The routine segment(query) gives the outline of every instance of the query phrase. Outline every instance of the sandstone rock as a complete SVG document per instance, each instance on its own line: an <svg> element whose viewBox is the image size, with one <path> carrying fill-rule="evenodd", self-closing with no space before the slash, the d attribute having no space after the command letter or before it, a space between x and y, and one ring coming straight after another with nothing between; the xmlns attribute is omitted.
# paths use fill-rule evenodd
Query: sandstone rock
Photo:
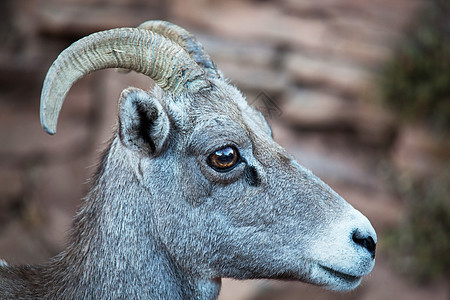
<svg viewBox="0 0 450 300"><path fill-rule="evenodd" d="M413 178L421 178L431 176L438 171L441 171L450 166L450 141L446 140L433 135L431 131L424 126L419 124L409 126L405 126L400 130L398 138L391 154L392 159L395 166L398 170L407 174Z"/></svg>
<svg viewBox="0 0 450 300"><path fill-rule="evenodd" d="M23 176L22 172L18 169L13 169L4 167L0 169L0 227L8 221L16 217L19 212L24 193L24 183Z"/></svg>
<svg viewBox="0 0 450 300"><path fill-rule="evenodd" d="M419 0L407 0L393 1L381 0L356 2L351 0L327 0L319 1L297 0L282 0L281 6L286 13L293 14L306 18L321 18L327 20L342 17L346 19L365 19L367 23L383 25L387 28L400 28L408 22L409 16L413 15L423 2Z"/></svg>
<svg viewBox="0 0 450 300"><path fill-rule="evenodd" d="M361 101L346 99L331 93L306 89L296 89L288 89L283 99L281 106L283 120L297 127L302 128L321 130L325 129L334 131L339 130L350 131L356 134L356 137L365 144L380 147L386 147L391 144L395 136L397 123L392 113L375 105L370 105Z"/></svg>
<svg viewBox="0 0 450 300"><path fill-rule="evenodd" d="M37 14L38 18L37 27L38 32L48 35L61 37L78 38L98 31L120 27L134 27L145 21L152 19L164 19L167 13L164 2L155 0L149 1L128 1L114 2L107 5L102 1L97 0L93 0L81 5L77 2L69 1L62 3L59 1L46 1L43 5L38 7Z"/></svg>
<svg viewBox="0 0 450 300"><path fill-rule="evenodd" d="M171 13L175 18L186 24L191 24L195 27L205 28L211 33L236 40L289 45L293 44L313 48L321 47L323 39L327 34L327 27L321 20L309 19L300 19L283 14L275 4L257 5L245 1L237 2L213 2L191 1L181 1L179 0L174 2Z"/></svg>
<svg viewBox="0 0 450 300"><path fill-rule="evenodd" d="M7 203L9 199L15 199L21 196L23 192L23 176L20 170L16 169L6 168L0 168L0 204L3 208Z"/></svg>
<svg viewBox="0 0 450 300"><path fill-rule="evenodd" d="M398 123L394 114L386 109L379 106L374 103L363 103L360 101L357 107L357 113L355 117L355 131L359 139L366 144L381 147L385 149L391 146L396 136Z"/></svg>
<svg viewBox="0 0 450 300"><path fill-rule="evenodd" d="M0 154L1 160L12 164L24 162L24 160L40 157L42 158L54 155L60 157L69 157L72 155L76 155L83 149L84 141L86 141L89 129L86 125L80 126L79 122L67 121L60 123L58 129L58 138L53 138L45 133L42 129L38 119L38 112L32 115L20 115L16 114L11 117L15 119L8 122L6 118L1 118L0 124L7 123L11 127L1 127L0 132L0 138L3 142L0 145Z"/></svg>
<svg viewBox="0 0 450 300"><path fill-rule="evenodd" d="M354 1L295 1L287 0L276 4L271 2L260 5L246 1L236 2L184 1L177 0L171 8L171 15L182 22L182 25L201 28L216 36L222 36L235 40L270 43L276 45L284 45L306 53L330 57L375 67L390 54L389 47L395 45L410 15L414 13L421 1L400 1L394 4L383 1L355 3ZM390 6L390 11L386 15L386 6Z"/></svg>
<svg viewBox="0 0 450 300"><path fill-rule="evenodd" d="M324 57L317 57L307 56L300 53L292 53L286 56L284 65L288 74L292 77L293 81L303 85L324 85L341 91L355 94L360 90L362 86L366 85L371 78L371 74L368 70L356 65L350 65L342 62L330 60Z"/></svg>
<svg viewBox="0 0 450 300"><path fill-rule="evenodd" d="M232 83L245 92L250 91L264 91L271 94L275 94L283 92L286 88L288 84L287 81L287 76L282 72L269 69L263 67L251 66L244 66L238 63L228 62L228 63L221 64L220 70L221 69L227 78L230 78Z"/></svg>
<svg viewBox="0 0 450 300"><path fill-rule="evenodd" d="M10 96L19 98L21 103L27 102L33 96L33 92L39 95L42 82L41 81L43 71L42 65L37 60L22 56L23 55L16 55L9 53L0 53L0 84L2 87L2 95L0 95L0 101L2 100L6 102L6 97Z"/></svg>
<svg viewBox="0 0 450 300"><path fill-rule="evenodd" d="M23 225L20 221L17 220L0 227L0 256L7 261L9 265L42 263L46 261L55 254L49 248L47 244L38 233L40 229L36 228L32 230Z"/></svg>
<svg viewBox="0 0 450 300"><path fill-rule="evenodd" d="M193 31L193 33L203 45L205 49L216 63L219 69L221 68L222 64L233 63L253 66L257 66L263 68L273 68L278 59L278 54L273 45L269 44L239 41L217 37L200 33L197 33Z"/></svg>
<svg viewBox="0 0 450 300"><path fill-rule="evenodd" d="M5 160L15 161L19 162L29 158L43 157L54 155L60 157L69 157L73 155L78 155L83 148L91 133L92 128L89 119L94 108L93 104L94 100L88 80L82 80L73 86L68 94L59 119L57 133L54 137L50 136L43 131L39 119L39 111L40 93L28 96L30 99L21 104L20 103L8 102L0 103L0 139L5 142L0 143L0 161Z"/></svg>
<svg viewBox="0 0 450 300"><path fill-rule="evenodd" d="M322 129L326 129L350 126L356 114L356 108L354 103L336 95L318 90L292 88L287 91L284 97L281 106L283 120L297 127L301 127Z"/></svg>
<svg viewBox="0 0 450 300"><path fill-rule="evenodd" d="M222 286L221 291L219 295L218 300L224 300L247 299L253 299L254 296L257 295L260 289L259 285L259 281L255 280L251 280L241 281L225 278L222 281Z"/></svg>

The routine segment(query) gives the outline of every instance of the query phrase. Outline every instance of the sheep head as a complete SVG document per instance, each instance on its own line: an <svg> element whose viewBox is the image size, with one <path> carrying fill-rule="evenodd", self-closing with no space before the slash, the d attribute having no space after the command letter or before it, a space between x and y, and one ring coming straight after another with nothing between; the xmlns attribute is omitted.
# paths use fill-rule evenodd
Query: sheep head
<svg viewBox="0 0 450 300"><path fill-rule="evenodd" d="M152 228L152 235L156 236L167 253L186 274L199 278L231 277L240 279L253 278L272 278L304 281L337 290L347 290L356 287L374 266L376 235L368 220L308 170L303 167L272 139L270 127L262 115L248 104L240 92L226 81L196 39L185 30L166 22L150 21L135 29L128 28L111 30L93 34L73 44L60 55L49 71L44 84L41 101L41 119L44 129L52 135L56 130L56 121L66 94L75 81L89 72L106 68L121 68L133 70L148 75L158 84L151 92L130 87L122 92L119 103L119 124L116 137L116 148L128 159L121 161L122 167L132 172L140 187L139 196L148 200L145 210Z"/></svg>

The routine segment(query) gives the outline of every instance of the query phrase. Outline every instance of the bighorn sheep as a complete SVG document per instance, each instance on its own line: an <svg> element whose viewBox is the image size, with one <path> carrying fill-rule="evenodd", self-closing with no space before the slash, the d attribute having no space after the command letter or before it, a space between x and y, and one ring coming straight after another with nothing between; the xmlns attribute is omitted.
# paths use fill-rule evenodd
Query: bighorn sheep
<svg viewBox="0 0 450 300"><path fill-rule="evenodd" d="M260 278L298 280L336 290L354 289L374 266L376 233L368 220L308 170L301 166L272 139L271 130L262 115L249 105L239 91L225 80L199 42L187 31L168 22L149 21L136 28L122 28L95 33L76 42L60 54L47 73L41 96L41 123L49 134L55 134L58 115L67 92L75 81L93 71L106 68L122 68L136 71L151 77L158 85L150 92L131 87L122 92L119 102L118 128L103 158L92 187L75 218L69 247L46 264L34 266L7 266L0 263L0 298L79 299L214 299L218 296L222 277L241 279Z"/></svg>

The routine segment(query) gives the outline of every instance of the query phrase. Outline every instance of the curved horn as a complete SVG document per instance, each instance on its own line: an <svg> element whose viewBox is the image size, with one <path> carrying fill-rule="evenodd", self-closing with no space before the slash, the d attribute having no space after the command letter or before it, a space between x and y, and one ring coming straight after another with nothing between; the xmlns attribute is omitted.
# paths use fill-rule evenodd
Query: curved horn
<svg viewBox="0 0 450 300"><path fill-rule="evenodd" d="M147 30L130 28L119 28L100 32L92 34L75 42L61 53L50 68L44 81L41 97L40 118L44 130L50 134L55 134L58 116L66 95L73 83L87 74L97 70L109 68L123 68L130 69L150 77L162 88L171 92L175 95L188 92L195 92L211 85L206 78L204 72L186 53L179 45L160 35Z"/></svg>
<svg viewBox="0 0 450 300"><path fill-rule="evenodd" d="M153 20L142 23L137 28L146 29L159 34L171 40L181 46L199 66L203 68L206 73L208 78L221 78L221 76L217 69L215 64L210 57L205 51L201 43L188 31L176 25L166 21Z"/></svg>

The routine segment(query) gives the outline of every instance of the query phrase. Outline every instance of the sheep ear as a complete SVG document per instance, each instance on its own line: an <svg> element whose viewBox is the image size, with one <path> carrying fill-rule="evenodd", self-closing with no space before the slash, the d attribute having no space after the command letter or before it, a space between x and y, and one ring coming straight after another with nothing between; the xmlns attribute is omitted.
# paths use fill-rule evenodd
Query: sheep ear
<svg viewBox="0 0 450 300"><path fill-rule="evenodd" d="M169 133L170 127L169 119L166 112L157 98L153 97L143 90L135 88L128 88L123 91L120 97L119 106L119 136L123 144L130 149L140 152L145 155L158 155L163 149Z"/></svg>

